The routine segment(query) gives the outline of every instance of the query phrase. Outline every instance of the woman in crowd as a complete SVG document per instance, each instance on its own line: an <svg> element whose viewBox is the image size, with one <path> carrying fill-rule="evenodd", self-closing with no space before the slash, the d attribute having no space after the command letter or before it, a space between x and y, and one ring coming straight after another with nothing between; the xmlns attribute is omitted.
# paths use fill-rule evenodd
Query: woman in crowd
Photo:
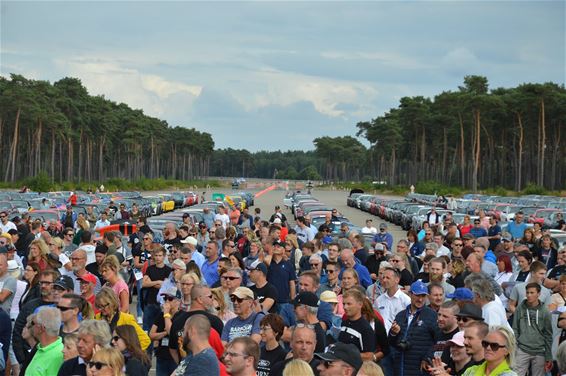
<svg viewBox="0 0 566 376"><path fill-rule="evenodd" d="M23 276L25 281L28 283L19 303L20 308L25 304L31 300L37 298L41 297L39 282L39 265L34 262L29 262L25 267Z"/></svg>
<svg viewBox="0 0 566 376"><path fill-rule="evenodd" d="M201 283L205 282L203 279L201 270L200 269L196 263L195 264L194 260L191 260L187 265L186 274L190 273L194 273L201 282Z"/></svg>
<svg viewBox="0 0 566 376"><path fill-rule="evenodd" d="M135 328L130 325L122 325L115 328L112 340L112 346L120 351L124 357L125 361L125 365L126 375L133 375L147 376L150 368L151 368L151 362L148 356L141 348Z"/></svg>
<svg viewBox="0 0 566 376"><path fill-rule="evenodd" d="M524 231L523 236L519 241L520 244L522 244L526 245L529 249L530 250L532 250L535 245L535 236L534 232L532 228L526 228Z"/></svg>
<svg viewBox="0 0 566 376"><path fill-rule="evenodd" d="M259 253L261 248L261 244L259 241L255 240L250 242L248 256L244 258L244 264L246 268L251 267L251 265L259 259Z"/></svg>
<svg viewBox="0 0 566 376"><path fill-rule="evenodd" d="M110 255L105 258L99 268L102 277L107 281L106 285L110 287L115 293L118 296L120 304L120 311L125 312L129 312L129 290L128 286L119 273L120 269L120 265L116 256Z"/></svg>
<svg viewBox="0 0 566 376"><path fill-rule="evenodd" d="M81 242L82 233L86 231L90 231L90 225L82 213L80 213L77 219L76 224L76 230L77 230L73 238L73 244L74 244L78 246L82 243Z"/></svg>
<svg viewBox="0 0 566 376"><path fill-rule="evenodd" d="M36 353L37 351L37 346L38 342L32 334L34 322L36 315L32 314L27 317L26 324L23 329L21 334L23 341L24 339L29 346L30 350L25 352L25 357L24 361L20 363L20 375L24 375L27 367Z"/></svg>
<svg viewBox="0 0 566 376"><path fill-rule="evenodd" d="M64 244L61 238L55 236L50 239L49 246L49 251L53 254L57 255L60 263L63 265L59 270L61 275L67 274L72 271L71 263L69 257L63 252Z"/></svg>
<svg viewBox="0 0 566 376"><path fill-rule="evenodd" d="M451 276L449 277L447 282L452 285L456 288L464 287L464 281L465 261L460 258L452 260Z"/></svg>
<svg viewBox="0 0 566 376"><path fill-rule="evenodd" d="M460 232L460 237L462 237L467 234L469 233L473 226L473 225L471 222L471 218L469 215L465 215L462 224L458 225L458 228Z"/></svg>
<svg viewBox="0 0 566 376"><path fill-rule="evenodd" d="M285 253L287 257L292 263L295 267L295 272L299 272L300 262L303 255L301 250L299 248L297 237L295 233L291 233L286 236L285 245Z"/></svg>
<svg viewBox="0 0 566 376"><path fill-rule="evenodd" d="M244 262L243 258L239 252L233 252L229 257L231 264L232 268L238 268L242 270L243 280L243 286L247 286L248 282L248 275L245 263Z"/></svg>
<svg viewBox="0 0 566 376"><path fill-rule="evenodd" d="M110 287L104 286L96 296L95 301L96 308L100 311L96 314L95 319L100 320L105 320L110 325L110 329L113 330L118 326L123 325L130 325L135 328L141 347L145 350L150 345L150 339L146 332L138 325L136 320L133 315L119 310L119 304L118 299L114 291Z"/></svg>
<svg viewBox="0 0 566 376"><path fill-rule="evenodd" d="M496 326L491 328L487 336L482 341L482 345L484 349L484 355L485 361L478 365L469 368L464 372L464 376L484 375L495 376L503 375L508 376L518 376L511 368L514 359L516 347L515 337L512 331L504 327Z"/></svg>
<svg viewBox="0 0 566 376"><path fill-rule="evenodd" d="M408 290L409 287L413 281L413 276L409 269L407 269L408 259L406 254L402 253L395 252L388 260L394 268L398 270L400 274L400 280L399 284Z"/></svg>
<svg viewBox="0 0 566 376"><path fill-rule="evenodd" d="M424 246L419 241L419 237L415 230L411 229L407 231L406 235L406 239L409 243L408 247L409 251L412 256L419 255L424 250Z"/></svg>
<svg viewBox="0 0 566 376"><path fill-rule="evenodd" d="M299 375L304 376L314 376L314 373L310 365L306 361L299 359L295 359L287 363L282 373L283 376L295 376Z"/></svg>
<svg viewBox="0 0 566 376"><path fill-rule="evenodd" d="M549 311L551 311L551 312L556 310L560 307L564 307L566 304L566 275L561 275L559 281L560 281L559 290L558 292L553 294L551 297L551 302L548 307Z"/></svg>
<svg viewBox="0 0 566 376"><path fill-rule="evenodd" d="M498 272L494 278L496 282L500 285L505 282L509 281L513 274L513 271L510 256L503 254L497 257L496 264L498 268Z"/></svg>
<svg viewBox="0 0 566 376"><path fill-rule="evenodd" d="M218 287L211 290L213 297L213 303L217 313L215 314L223 321L224 325L229 320L237 316L234 312L230 310L225 301L224 297L224 293L222 288Z"/></svg>
<svg viewBox="0 0 566 376"><path fill-rule="evenodd" d="M123 370L125 365L124 357L119 350L112 348L102 348L93 354L92 358L87 364L87 376L124 376L125 374Z"/></svg>
<svg viewBox="0 0 566 376"><path fill-rule="evenodd" d="M29 247L28 263L35 263L39 266L39 271L45 271L48 267L48 262L47 258L49 253L49 249L47 244L41 239L37 239L32 241Z"/></svg>
<svg viewBox="0 0 566 376"><path fill-rule="evenodd" d="M78 356L77 344L78 342L78 334L74 333L68 333L70 334L66 334L63 340L64 344L63 352L64 360L66 361L75 357Z"/></svg>
<svg viewBox="0 0 566 376"><path fill-rule="evenodd" d="M343 316L345 312L343 306L343 294L347 291L354 288L360 284L359 276L355 269L351 268L348 268L343 271L342 276L342 281L340 294L337 297L338 303L336 309L336 314L339 316Z"/></svg>
<svg viewBox="0 0 566 376"><path fill-rule="evenodd" d="M262 374L269 375L272 367L274 364L285 359L287 352L280 346L279 341L285 328L283 320L278 314L268 314L260 321L261 348L260 353L260 361L258 367L258 374Z"/></svg>
<svg viewBox="0 0 566 376"><path fill-rule="evenodd" d="M180 311L187 311L190 309L191 301L191 293L192 289L195 284L200 284L201 282L200 278L194 272L190 272L182 275L179 282L180 289L181 295L181 302Z"/></svg>

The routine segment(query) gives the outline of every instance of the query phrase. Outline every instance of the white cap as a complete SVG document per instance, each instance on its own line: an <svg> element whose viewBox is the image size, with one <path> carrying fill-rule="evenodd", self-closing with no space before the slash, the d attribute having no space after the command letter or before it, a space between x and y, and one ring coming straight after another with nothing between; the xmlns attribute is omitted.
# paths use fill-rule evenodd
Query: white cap
<svg viewBox="0 0 566 376"><path fill-rule="evenodd" d="M188 244L192 244L190 245L196 246L198 243L197 239L191 236L190 236L185 239L181 240L181 243Z"/></svg>

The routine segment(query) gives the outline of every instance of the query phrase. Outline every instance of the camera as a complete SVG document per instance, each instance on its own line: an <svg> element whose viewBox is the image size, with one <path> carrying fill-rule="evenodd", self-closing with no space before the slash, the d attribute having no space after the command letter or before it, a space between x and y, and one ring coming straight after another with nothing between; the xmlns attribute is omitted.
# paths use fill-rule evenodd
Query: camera
<svg viewBox="0 0 566 376"><path fill-rule="evenodd" d="M402 341L401 339L397 345L397 346L400 351L408 351L411 347L411 345L407 340L403 339Z"/></svg>

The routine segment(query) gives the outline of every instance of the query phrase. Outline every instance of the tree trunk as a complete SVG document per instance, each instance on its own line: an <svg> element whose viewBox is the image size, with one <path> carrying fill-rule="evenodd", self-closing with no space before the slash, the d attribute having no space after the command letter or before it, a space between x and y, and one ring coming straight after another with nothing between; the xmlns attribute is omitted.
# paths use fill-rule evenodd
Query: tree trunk
<svg viewBox="0 0 566 376"><path fill-rule="evenodd" d="M10 181L14 182L15 176L15 165L17 153L17 148L19 132L19 121L21 112L21 108L19 106L16 115L13 137L10 152L10 158L8 164L9 168L7 170L6 168L5 181L9 180L8 179L10 176Z"/></svg>
<svg viewBox="0 0 566 376"><path fill-rule="evenodd" d="M475 145L474 160L472 178L472 191L477 193L478 185L478 173L480 158L480 151L481 147L480 143L481 137L481 127L480 110L474 110L475 132L476 133L474 145Z"/></svg>
<svg viewBox="0 0 566 376"><path fill-rule="evenodd" d="M466 178L465 165L465 146L464 139L465 141L464 130L463 118L461 114L462 113L458 113L460 128L460 158L461 180L461 187L465 187Z"/></svg>
<svg viewBox="0 0 566 376"><path fill-rule="evenodd" d="M539 163L537 181L537 185L544 186L544 182L545 152L546 136L545 121L545 104L544 99L541 98L540 105L540 120L539 124L540 128L540 144L539 149L540 152L539 157Z"/></svg>

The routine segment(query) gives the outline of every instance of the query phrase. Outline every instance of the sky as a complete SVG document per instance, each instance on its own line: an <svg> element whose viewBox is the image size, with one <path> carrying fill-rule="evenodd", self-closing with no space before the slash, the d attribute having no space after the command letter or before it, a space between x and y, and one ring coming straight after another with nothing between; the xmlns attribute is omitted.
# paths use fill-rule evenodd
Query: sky
<svg viewBox="0 0 566 376"><path fill-rule="evenodd" d="M211 133L217 148L233 148L250 150L312 150L315 137L355 135L357 122L370 120L397 106L401 97L419 95L431 97L444 91L457 90L465 75L486 75L492 88L515 86L525 82L552 82L564 84L566 72L565 55L565 1L310 1L202 2L180 1L0 1L0 75L21 74L28 78L55 81L68 76L79 78L92 95L101 95L167 121L170 126L184 126Z"/></svg>

